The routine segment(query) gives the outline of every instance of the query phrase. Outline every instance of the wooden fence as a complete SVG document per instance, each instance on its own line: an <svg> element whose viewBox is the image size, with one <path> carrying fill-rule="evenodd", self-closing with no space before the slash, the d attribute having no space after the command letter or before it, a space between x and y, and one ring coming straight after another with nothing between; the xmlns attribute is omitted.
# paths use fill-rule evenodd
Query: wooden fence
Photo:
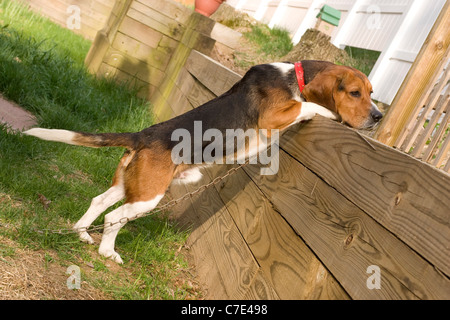
<svg viewBox="0 0 450 320"><path fill-rule="evenodd" d="M226 299L450 299L450 253L449 200L450 180L449 175L369 138L363 138L357 133L337 123L319 117L286 133L281 139L279 159L280 167L278 175L260 176L258 165L249 165L202 193L178 205L172 216L193 229L187 243L198 273L208 290L207 298ZM86 62L94 73L135 81L142 84L144 94L153 102L157 117L161 121L183 113L225 92L241 77L206 56L220 37L214 37L215 22L170 1L119 0L105 28L98 33ZM204 179L194 186L172 185L170 191L171 197L181 196L225 172L230 166L223 165L206 169Z"/></svg>
<svg viewBox="0 0 450 320"><path fill-rule="evenodd" d="M438 170L369 138L362 139L357 133L341 125L324 118L317 118L288 132L281 138L280 167L278 174L271 176L260 176L259 166L248 165L216 186L193 198L191 202L182 204L178 209L183 214L185 223L194 223L188 245L195 258L195 264L209 290L207 298L256 299L450 299L450 248L449 207L450 177ZM226 171L229 166L218 166L206 170L205 179L192 187L172 186L171 192L175 197L194 189ZM375 290L371 284L372 271L379 270L380 288Z"/></svg>
<svg viewBox="0 0 450 320"><path fill-rule="evenodd" d="M118 0L105 27L99 31L86 59L86 63L90 71L98 75L129 81L140 88L140 95L150 100L154 106L154 112L159 122L189 110L213 98L217 92L231 87L240 77L231 71L222 72L219 64L208 57L216 45L233 50L241 34L226 27L173 1L155 0ZM216 77L205 86L194 80L198 75L197 66L205 64L211 67L208 71L210 79Z"/></svg>
<svg viewBox="0 0 450 320"><path fill-rule="evenodd" d="M331 40L333 44L341 48L349 46L382 52L381 53L369 76L374 89L373 98L387 104L391 104L434 22L446 1L442 0L433 1L411 0L382 1L377 0L227 0L228 4L247 13L260 21L268 23L270 27L276 26L287 29L291 34L294 43L298 43L305 31L315 25L318 12L325 4L341 11L341 19L338 27L333 31Z"/></svg>
<svg viewBox="0 0 450 320"><path fill-rule="evenodd" d="M450 30L447 25L450 18L450 5L448 1L444 7L411 69L402 85L376 135L377 139L382 142L395 147L414 156L441 168L446 172L450 172L450 140L449 136L450 124L450 108L449 99L450 93L449 74L450 52Z"/></svg>
<svg viewBox="0 0 450 320"><path fill-rule="evenodd" d="M116 1L117 0L13 0L16 1L26 3L34 10L49 18L53 21L66 28L70 28L75 32L80 34L87 39L93 40L100 29L102 29L106 22Z"/></svg>

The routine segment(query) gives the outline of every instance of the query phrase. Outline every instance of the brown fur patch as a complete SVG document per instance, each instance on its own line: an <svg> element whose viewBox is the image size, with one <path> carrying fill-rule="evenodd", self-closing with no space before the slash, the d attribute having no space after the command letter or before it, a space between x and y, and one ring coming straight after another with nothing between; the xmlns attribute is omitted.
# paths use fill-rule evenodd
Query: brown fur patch
<svg viewBox="0 0 450 320"><path fill-rule="evenodd" d="M148 201L155 198L158 195L164 194L173 178L175 167L171 159L171 154L170 150L164 149L159 145L155 143L149 148L145 148L137 151L124 171L123 175L126 200L126 203L132 203L142 201Z"/></svg>
<svg viewBox="0 0 450 320"><path fill-rule="evenodd" d="M274 129L282 130L286 128L294 122L300 113L301 109L301 102L292 99L291 94L284 90L275 88L273 89L268 89L268 96L263 101L265 102L261 109L261 113L258 122L259 129L265 129L269 130Z"/></svg>

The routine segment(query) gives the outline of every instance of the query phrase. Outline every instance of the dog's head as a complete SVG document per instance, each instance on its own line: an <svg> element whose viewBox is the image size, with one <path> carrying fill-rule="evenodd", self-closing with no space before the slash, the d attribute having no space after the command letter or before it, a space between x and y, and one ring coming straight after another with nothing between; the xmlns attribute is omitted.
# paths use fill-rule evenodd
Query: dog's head
<svg viewBox="0 0 450 320"><path fill-rule="evenodd" d="M375 125L383 116L371 99L372 86L367 77L363 73L356 69L350 67L334 65L331 65L317 73L314 77L305 87L302 93L305 99L309 102L313 102L323 106L336 113L340 116L342 122L354 128L363 129L369 128Z"/></svg>

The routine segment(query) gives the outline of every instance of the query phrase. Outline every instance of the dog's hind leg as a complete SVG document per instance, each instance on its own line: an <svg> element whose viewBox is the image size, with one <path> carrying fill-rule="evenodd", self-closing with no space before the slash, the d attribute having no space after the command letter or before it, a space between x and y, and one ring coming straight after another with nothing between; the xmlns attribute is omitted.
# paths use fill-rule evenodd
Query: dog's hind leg
<svg viewBox="0 0 450 320"><path fill-rule="evenodd" d="M131 160L134 153L127 152L122 158L114 175L112 187L102 194L94 198L93 199L89 208L83 216L72 228L78 232L81 241L93 244L94 242L92 238L86 230L98 216L111 206L125 198L125 195L123 181L123 174L124 170Z"/></svg>
<svg viewBox="0 0 450 320"><path fill-rule="evenodd" d="M128 221L139 217L155 208L159 202L163 197L165 192L173 178L175 167L171 161L170 151L153 148L151 149L143 149L137 152L135 156L124 172L123 177L126 199L125 204L109 213L105 217L105 227L101 243L99 249L101 255L112 259L118 263L123 263L119 254L115 252L115 240L119 231Z"/></svg>
<svg viewBox="0 0 450 320"><path fill-rule="evenodd" d="M83 216L72 228L77 231L81 240L90 244L94 244L93 240L86 230L98 216L111 206L121 200L125 197L124 189L122 184L113 186L104 193L94 198L93 199L89 208Z"/></svg>
<svg viewBox="0 0 450 320"><path fill-rule="evenodd" d="M128 219L133 219L139 217L155 208L164 195L163 194L155 197L155 198L148 201L144 201L132 203L128 203L123 205L109 213L105 217L105 227L99 249L99 253L103 256L111 259L118 263L122 264L123 262L119 254L115 252L114 248L115 244L115 240L120 229L127 223Z"/></svg>

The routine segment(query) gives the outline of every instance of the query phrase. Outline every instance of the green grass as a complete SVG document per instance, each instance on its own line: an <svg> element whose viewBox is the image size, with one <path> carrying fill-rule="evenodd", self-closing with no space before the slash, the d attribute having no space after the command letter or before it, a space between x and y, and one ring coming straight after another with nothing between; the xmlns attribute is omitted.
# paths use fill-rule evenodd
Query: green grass
<svg viewBox="0 0 450 320"><path fill-rule="evenodd" d="M27 7L11 0L0 0L0 26L9 26L10 28L18 31L27 37L32 37L37 42L41 44L41 50L55 49L52 54L57 54L63 56L70 56L73 61L82 66L86 55L91 45L90 41L79 36L75 36L72 31L63 28L40 15L27 9Z"/></svg>
<svg viewBox="0 0 450 320"><path fill-rule="evenodd" d="M112 273L105 266L106 260L96 254L96 248L79 242L76 235L39 234L35 229L52 229L67 228L77 221L87 209L92 198L108 189L114 172L123 151L119 148L108 148L94 149L47 142L9 131L5 125L0 125L0 235L8 237L28 248L56 251L60 259L67 265L91 262L97 272L87 276L91 282L117 299L180 299L186 297L190 288L176 286L173 280L187 264L176 252L186 239L187 233L179 232L164 216L143 218L127 224L120 232L115 247L126 263L122 272ZM89 42L12 2L0 0L0 93L35 114L41 127L56 128L94 132L115 132L138 131L152 124L152 119L148 103L136 97L136 91L126 84L119 85L109 80L95 78L83 67L83 60L90 46ZM44 206L42 199L51 201L48 206ZM94 224L103 223L101 216Z"/></svg>
<svg viewBox="0 0 450 320"><path fill-rule="evenodd" d="M376 62L381 52L371 50L353 47L348 46L344 49L349 55L351 60L349 63L355 68L359 70L368 76Z"/></svg>
<svg viewBox="0 0 450 320"><path fill-rule="evenodd" d="M259 47L259 51L267 56L267 57L276 59L277 58L285 56L293 47L288 31L275 27L271 29L266 25L262 24L258 24L251 27L252 31L244 33L244 36Z"/></svg>

